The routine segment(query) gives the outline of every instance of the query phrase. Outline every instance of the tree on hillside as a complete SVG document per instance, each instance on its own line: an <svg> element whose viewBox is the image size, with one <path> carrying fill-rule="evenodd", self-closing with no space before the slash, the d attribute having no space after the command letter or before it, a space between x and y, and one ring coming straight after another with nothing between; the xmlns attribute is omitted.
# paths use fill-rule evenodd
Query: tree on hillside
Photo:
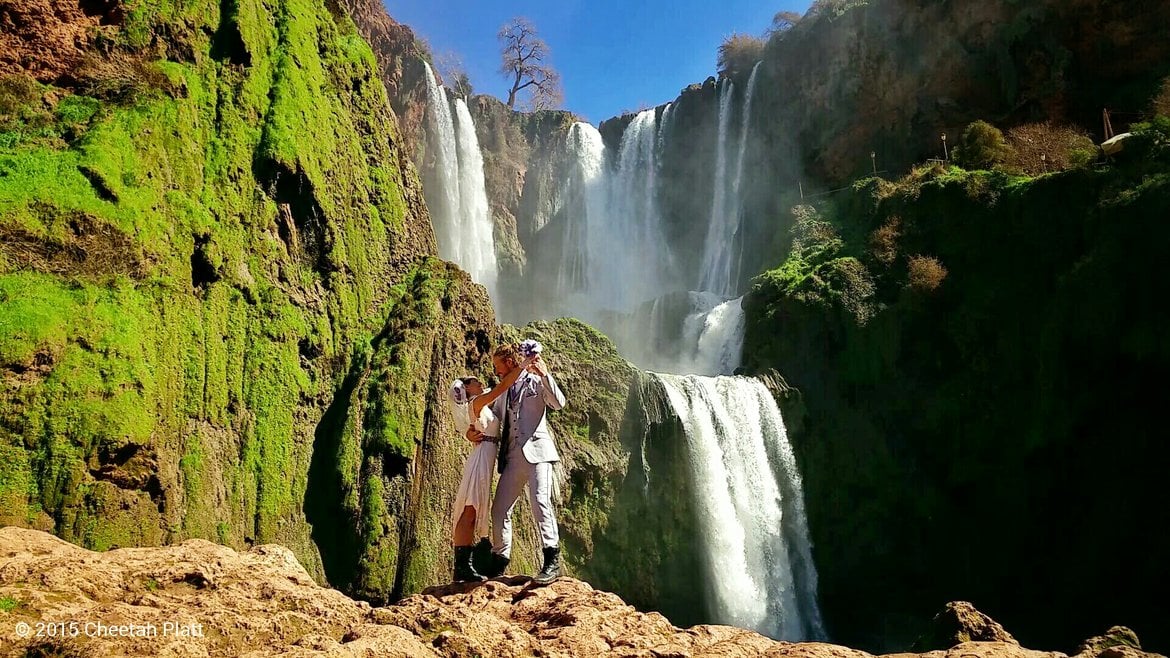
<svg viewBox="0 0 1170 658"><path fill-rule="evenodd" d="M497 35L501 45L501 73L511 81L507 103L514 110L518 94L527 89L530 108L536 110L554 107L562 101L559 73L549 64L549 49L546 43L538 37L536 29L525 17L515 17L501 27Z"/></svg>
<svg viewBox="0 0 1170 658"><path fill-rule="evenodd" d="M802 17L799 13L791 11L780 11L774 15L771 25L767 33L769 37L789 31L799 23Z"/></svg>
<svg viewBox="0 0 1170 658"><path fill-rule="evenodd" d="M447 51L439 56L435 62L441 76L446 83L452 86L453 90L460 96L469 99L473 92L469 76L459 55L452 51Z"/></svg>
<svg viewBox="0 0 1170 658"><path fill-rule="evenodd" d="M1011 150L1006 141L1003 134L999 129L984 121L975 121L967 126L963 133L959 143L952 154L956 164L968 170L986 169L1005 162L1011 155Z"/></svg>
<svg viewBox="0 0 1170 658"><path fill-rule="evenodd" d="M739 33L734 33L724 39L718 50L717 59L717 71L722 77L749 71L762 59L766 43L764 39L751 35Z"/></svg>
<svg viewBox="0 0 1170 658"><path fill-rule="evenodd" d="M1043 122L1015 126L1007 131L1006 140L1010 150L1004 163L1008 171L1035 175L1087 165L1097 158L1099 150L1091 139L1076 128Z"/></svg>

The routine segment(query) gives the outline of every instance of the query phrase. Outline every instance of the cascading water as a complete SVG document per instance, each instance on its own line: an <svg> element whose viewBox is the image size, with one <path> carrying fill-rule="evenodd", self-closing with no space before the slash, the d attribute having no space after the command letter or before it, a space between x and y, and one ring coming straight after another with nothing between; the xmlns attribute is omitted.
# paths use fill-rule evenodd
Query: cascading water
<svg viewBox="0 0 1170 658"><path fill-rule="evenodd" d="M683 426L690 449L694 489L702 539L706 547L709 611L714 621L751 629L773 638L792 641L823 639L825 635L816 599L816 573L812 558L800 477L782 419L774 398L763 384L753 378L657 375Z"/></svg>
<svg viewBox="0 0 1170 658"><path fill-rule="evenodd" d="M495 292L498 273L491 215L485 188L482 156L470 113L463 99L456 99L454 115L444 87L438 85L430 66L424 63L428 94L427 113L430 131L430 148L434 151L433 183L426 192L438 243L440 256L454 262L467 271L475 281L484 285L491 294Z"/></svg>
<svg viewBox="0 0 1170 658"><path fill-rule="evenodd" d="M711 293L691 293L698 301L691 306L696 309L684 319L681 345L685 351L680 364L674 371L705 375L732 374L740 364L744 337L744 316L742 308L742 297L725 301Z"/></svg>
<svg viewBox="0 0 1170 658"><path fill-rule="evenodd" d="M638 114L625 131L619 149L615 168L607 167L607 153L600 133L591 124L577 123L570 128L567 145L576 163L565 196L576 205L576 212L570 214L563 235L562 256L557 277L558 295L567 311L594 322L600 322L605 314L626 312L664 292L664 273L670 271L673 261L664 239L656 196L657 142L655 112L650 110Z"/></svg>
<svg viewBox="0 0 1170 658"><path fill-rule="evenodd" d="M723 81L719 89L719 108L712 204L709 221L699 285L699 290L710 292L723 296L728 296L729 280L724 274L720 256L724 253L726 245L714 243L724 239L728 232L730 221L727 211L727 146L732 110L732 101L734 93L734 85L729 78Z"/></svg>
<svg viewBox="0 0 1170 658"><path fill-rule="evenodd" d="M726 297L735 294L739 251L735 244L742 243L738 235L741 221L742 201L741 185L743 179L745 155L748 145L752 99L760 65L758 62L753 68L747 85L732 177L728 178L727 155L734 91L734 85L726 79L720 89L716 166L714 180L714 194L705 248L699 289Z"/></svg>
<svg viewBox="0 0 1170 658"><path fill-rule="evenodd" d="M606 189L605 170L605 148L601 135L592 125L579 122L571 126L568 135L568 148L574 164L564 195L575 211L567 214L567 223L563 234L562 255L557 275L557 294L564 308L577 308L578 312L588 317L593 315L595 306L591 292L598 287L593 284L594 274L590 264L596 264L597 254L590 248L602 239L595 234L604 232L598 220L605 206Z"/></svg>
<svg viewBox="0 0 1170 658"><path fill-rule="evenodd" d="M492 219L485 185L483 159L471 114L464 100L460 98L455 100L456 119L455 123L459 164L459 222L464 225L451 258L472 275L473 279L487 287L490 294L495 292L498 273Z"/></svg>
<svg viewBox="0 0 1170 658"><path fill-rule="evenodd" d="M692 375L655 374L684 429L688 443L698 513L707 565L708 601L712 621L737 625L785 640L823 639L824 633L816 601L816 572L812 559L800 477L778 407L766 387L755 379L729 376L740 364L744 335L742 298L727 299L735 294L743 186L757 64L744 90L742 113L736 111L736 88L728 78L720 86L717 142L713 169L714 191L697 292L678 272L668 245L658 194L660 156L673 134L672 124L687 116L673 106L637 114L626 127L617 150L607 148L597 127L576 123L568 130L569 174L557 196L560 240L552 301L541 313L569 315L587 320L614 338L623 354L645 368Z"/></svg>

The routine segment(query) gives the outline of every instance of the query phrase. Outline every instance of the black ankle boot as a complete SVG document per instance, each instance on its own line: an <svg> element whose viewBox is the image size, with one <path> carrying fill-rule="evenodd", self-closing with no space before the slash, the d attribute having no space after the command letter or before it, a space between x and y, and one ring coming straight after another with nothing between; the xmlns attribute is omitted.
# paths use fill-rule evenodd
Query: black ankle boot
<svg viewBox="0 0 1170 658"><path fill-rule="evenodd" d="M559 547L547 547L543 549L544 559L544 565L541 571L533 578L533 582L540 585L546 585L551 583L558 579L560 575L559 558Z"/></svg>
<svg viewBox="0 0 1170 658"><path fill-rule="evenodd" d="M469 582L482 582L486 580L484 576L477 572L472 564L471 559L473 546L456 546L455 551L454 574L453 581L458 583Z"/></svg>
<svg viewBox="0 0 1170 658"><path fill-rule="evenodd" d="M491 566L483 573L489 578L494 578L503 575L511 559L495 553L491 553Z"/></svg>

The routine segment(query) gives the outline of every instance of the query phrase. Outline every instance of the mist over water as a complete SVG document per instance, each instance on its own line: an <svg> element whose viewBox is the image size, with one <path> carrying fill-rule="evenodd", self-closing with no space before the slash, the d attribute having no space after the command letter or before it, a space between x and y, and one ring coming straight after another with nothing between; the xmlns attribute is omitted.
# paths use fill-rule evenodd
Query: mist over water
<svg viewBox="0 0 1170 658"><path fill-rule="evenodd" d="M656 196L658 137L654 110L638 113L626 130L616 157L609 153L598 130L588 123L575 123L569 130L568 147L573 164L563 196L575 204L567 216L554 298L560 315L570 315L604 326L606 314L623 313L668 291L667 281L674 262L662 230L662 220Z"/></svg>

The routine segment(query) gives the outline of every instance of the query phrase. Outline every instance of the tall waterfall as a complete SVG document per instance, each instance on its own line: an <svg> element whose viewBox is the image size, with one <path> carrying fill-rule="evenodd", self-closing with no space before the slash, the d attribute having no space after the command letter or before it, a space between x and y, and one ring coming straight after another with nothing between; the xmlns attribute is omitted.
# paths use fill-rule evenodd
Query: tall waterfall
<svg viewBox="0 0 1170 658"><path fill-rule="evenodd" d="M816 571L812 559L800 477L779 409L765 385L752 378L657 375L683 426L690 449L695 498L707 563L709 611L715 622L752 629L773 638L792 641L824 639L825 633L816 600Z"/></svg>
<svg viewBox="0 0 1170 658"><path fill-rule="evenodd" d="M627 312L665 292L664 279L673 261L664 239L656 195L657 159L657 136L655 111L649 110L638 114L624 132L613 168L608 163L608 154L599 132L590 124L576 123L569 130L568 145L575 163L566 194L578 211L570 214L563 235L562 256L557 277L560 296L569 311L596 323L607 313Z"/></svg>
<svg viewBox="0 0 1170 658"><path fill-rule="evenodd" d="M742 249L742 240L739 235L742 207L741 189L750 123L752 100L761 61L752 68L746 90L734 165L729 179L727 162L732 112L732 101L735 89L729 78L724 81L719 90L719 110L713 197L699 288L726 297L735 294L738 276L739 255Z"/></svg>
<svg viewBox="0 0 1170 658"><path fill-rule="evenodd" d="M483 160L471 115L463 99L454 100L454 115L444 87L438 85L430 66L425 64L428 95L427 113L435 162L434 167L435 187L427 196L441 256L456 263L470 274L475 281L484 285L491 294L495 293L498 274L492 219L484 182Z"/></svg>

